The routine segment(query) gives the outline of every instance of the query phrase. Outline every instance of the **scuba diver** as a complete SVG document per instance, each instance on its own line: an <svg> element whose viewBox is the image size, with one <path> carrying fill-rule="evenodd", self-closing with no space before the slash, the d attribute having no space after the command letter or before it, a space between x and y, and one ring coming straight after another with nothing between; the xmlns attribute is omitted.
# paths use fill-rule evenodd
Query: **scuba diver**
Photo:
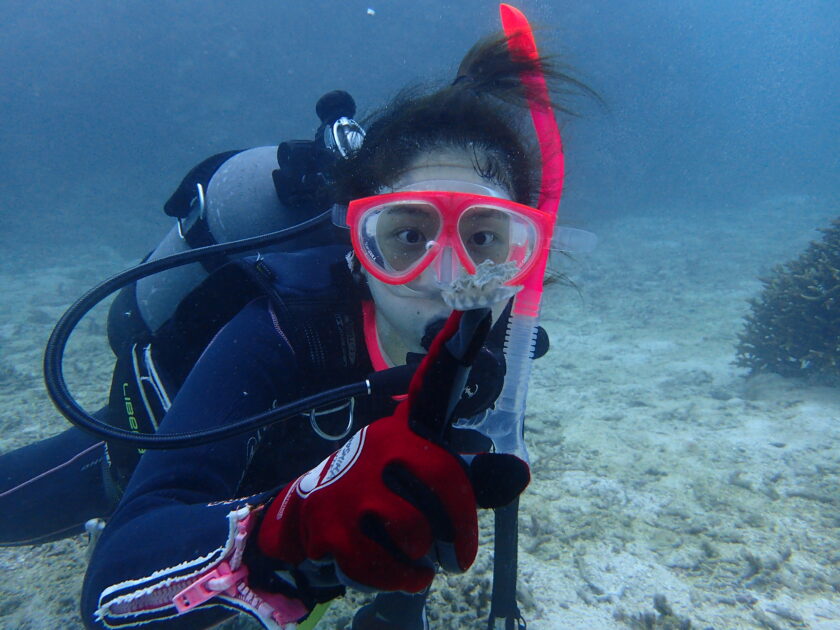
<svg viewBox="0 0 840 630"><path fill-rule="evenodd" d="M237 261L213 258L148 278L116 297L108 332L118 358L109 406L92 420L141 435L186 440L177 450L138 449L139 442L103 442L77 430L57 437L58 463L0 493L2 501L58 475L69 491L59 499L50 488L38 488L40 512L61 512L40 541L76 532L85 517L108 515L85 576L81 607L85 627L205 628L245 611L269 629L316 623L319 605L342 595L347 587L379 593L352 618L353 630L425 629L425 599L437 570L464 572L473 564L478 544L477 508L500 508L514 501L531 480L521 431L529 365L548 348L536 326L546 262L562 181L562 146L546 84L581 87L538 56L524 16L503 4L505 35L480 41L464 56L454 81L438 89L406 90L359 127L343 96L331 95L344 107L319 109L322 125L316 144L215 156L192 171L166 206L179 223L151 257L293 224L288 211L296 205L315 215L324 210L343 233L326 224L298 252L282 247ZM302 414L209 441L197 438L352 382L363 382L367 391L328 406L312 404ZM261 192L277 212L257 213L266 223L228 221L225 209ZM401 371L398 385L372 386L375 375ZM19 450L2 457L27 462L33 451ZM214 206L226 217L213 226Z"/></svg>

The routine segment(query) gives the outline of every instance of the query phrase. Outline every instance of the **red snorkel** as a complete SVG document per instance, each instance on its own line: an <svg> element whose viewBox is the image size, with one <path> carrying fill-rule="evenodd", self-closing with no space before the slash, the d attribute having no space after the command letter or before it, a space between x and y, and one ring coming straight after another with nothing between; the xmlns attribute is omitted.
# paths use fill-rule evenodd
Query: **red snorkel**
<svg viewBox="0 0 840 630"><path fill-rule="evenodd" d="M548 258L554 224L556 220L564 177L564 161L561 136L556 122L544 76L539 72L524 72L519 76L526 91L532 120L540 149L542 170L538 209L550 215L552 219L552 231L542 241L542 250L535 266L524 282L524 287L516 297L514 305L514 313L537 317L543 290L543 280ZM530 25L522 12L507 4L500 4L500 13L503 30L508 39L508 47L512 58L534 60L538 59L538 52Z"/></svg>
<svg viewBox="0 0 840 630"><path fill-rule="evenodd" d="M514 454L527 463L528 455L524 439L524 418L532 355L535 344L544 277L559 201L563 177L563 160L561 140L543 73L537 72L522 72L520 79L526 91L532 119L540 148L542 163L542 178L538 209L550 217L548 232L540 240L540 251L531 272L523 280L523 287L515 296L512 314L509 320L504 351L507 368L504 384L494 409L483 419L462 421L462 426L468 425L492 439L497 452ZM532 32L526 19L520 11L503 3L500 10L503 27L508 39L509 52L514 59L537 60L538 55Z"/></svg>
<svg viewBox="0 0 840 630"><path fill-rule="evenodd" d="M544 75L540 72L522 72L520 79L526 91L533 124L540 148L542 171L538 209L551 217L549 233L542 240L542 250L532 272L525 280L523 289L517 294L508 326L505 348L507 371L502 391L494 409L481 427L475 427L492 439L497 451L515 454L527 462L528 455L524 440L524 418L532 352L534 347L546 265L558 210L564 174L564 162L561 139L551 104ZM510 504L495 511L495 542L492 596L487 628L525 629L526 625L516 601L517 579L518 498ZM528 21L520 11L507 4L500 4L500 12L503 29L508 38L509 52L513 58L538 59L536 44Z"/></svg>

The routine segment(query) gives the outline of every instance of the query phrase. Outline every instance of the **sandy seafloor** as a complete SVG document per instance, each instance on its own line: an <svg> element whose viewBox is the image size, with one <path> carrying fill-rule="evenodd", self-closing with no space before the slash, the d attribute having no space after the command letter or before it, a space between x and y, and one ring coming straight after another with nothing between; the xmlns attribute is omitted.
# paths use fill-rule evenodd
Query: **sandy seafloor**
<svg viewBox="0 0 840 630"><path fill-rule="evenodd" d="M520 598L529 630L649 627L699 628L840 629L840 391L770 375L750 378L732 362L748 299L760 291L758 276L799 253L837 213L836 203L805 197L768 199L749 207L673 212L667 209L600 221L589 226L601 238L597 251L564 264L577 289L554 285L547 290L542 322L552 338L552 352L535 365L529 401L528 434L534 480L521 501ZM42 349L54 322L69 302L101 277L133 262L112 247L50 249L44 257L20 252L12 242L2 250L0 328L0 452L55 433L65 428L44 395L40 374ZM41 546L0 549L0 628L79 628L77 600L84 570L85 544L81 538ZM483 518L483 548L474 568L464 576L437 579L429 611L433 628L485 628L489 596L491 514ZM83 323L68 361L69 373L82 376L77 387L90 407L100 403L112 367L100 322ZM344 628L352 612L348 603L334 604L323 628ZM652 624L654 595L665 596L675 615ZM226 627L256 628L255 622L241 618Z"/></svg>

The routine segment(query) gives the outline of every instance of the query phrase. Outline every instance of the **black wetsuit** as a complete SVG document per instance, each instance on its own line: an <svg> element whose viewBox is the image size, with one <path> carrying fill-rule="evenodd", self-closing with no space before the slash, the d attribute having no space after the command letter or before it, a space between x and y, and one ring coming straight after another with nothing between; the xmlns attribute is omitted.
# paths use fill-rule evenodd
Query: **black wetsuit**
<svg viewBox="0 0 840 630"><path fill-rule="evenodd" d="M105 482L106 455L104 442L73 427L58 435L7 453L0 457L0 545L38 544L81 533L87 519L109 516L116 504L116 496ZM107 413L107 409L94 414L100 419Z"/></svg>
<svg viewBox="0 0 840 630"><path fill-rule="evenodd" d="M272 498L286 483L317 464L346 440L325 440L312 429L308 414L295 419L211 444L172 451L149 451L143 456L93 554L86 579L82 603L83 620L91 629L113 624L139 625L155 620L154 627L179 628L204 628L237 611L217 600L184 617L173 618L170 599L157 608L151 605L130 608L139 591L153 592L188 569L192 573L213 562L229 538L229 514L246 503L254 505ZM181 432L216 427L332 386L357 380L374 370L364 342L361 300L349 287L349 272L331 249L297 253L302 273L293 279L300 302L264 297L255 299L222 328L198 360L167 413L159 431ZM355 404L353 431L392 412L396 404L391 398L359 398ZM347 406L317 418L322 432L338 435L344 433L348 417ZM338 302L322 290L344 272L348 277L339 281ZM289 281L282 282L283 293L290 295ZM97 609L106 620L97 620Z"/></svg>

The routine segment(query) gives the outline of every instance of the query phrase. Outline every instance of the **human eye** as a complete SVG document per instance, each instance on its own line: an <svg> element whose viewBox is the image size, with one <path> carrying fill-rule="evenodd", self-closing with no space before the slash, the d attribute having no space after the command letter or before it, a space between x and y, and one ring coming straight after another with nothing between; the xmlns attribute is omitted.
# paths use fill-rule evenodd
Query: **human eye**
<svg viewBox="0 0 840 630"><path fill-rule="evenodd" d="M482 230L474 233L469 237L469 244L476 247L488 247L492 246L500 241L500 235L490 230Z"/></svg>
<svg viewBox="0 0 840 630"><path fill-rule="evenodd" d="M403 228L395 230L392 234L397 241L404 245L419 245L425 243L426 239L424 234L420 229L408 227L410 228Z"/></svg>

